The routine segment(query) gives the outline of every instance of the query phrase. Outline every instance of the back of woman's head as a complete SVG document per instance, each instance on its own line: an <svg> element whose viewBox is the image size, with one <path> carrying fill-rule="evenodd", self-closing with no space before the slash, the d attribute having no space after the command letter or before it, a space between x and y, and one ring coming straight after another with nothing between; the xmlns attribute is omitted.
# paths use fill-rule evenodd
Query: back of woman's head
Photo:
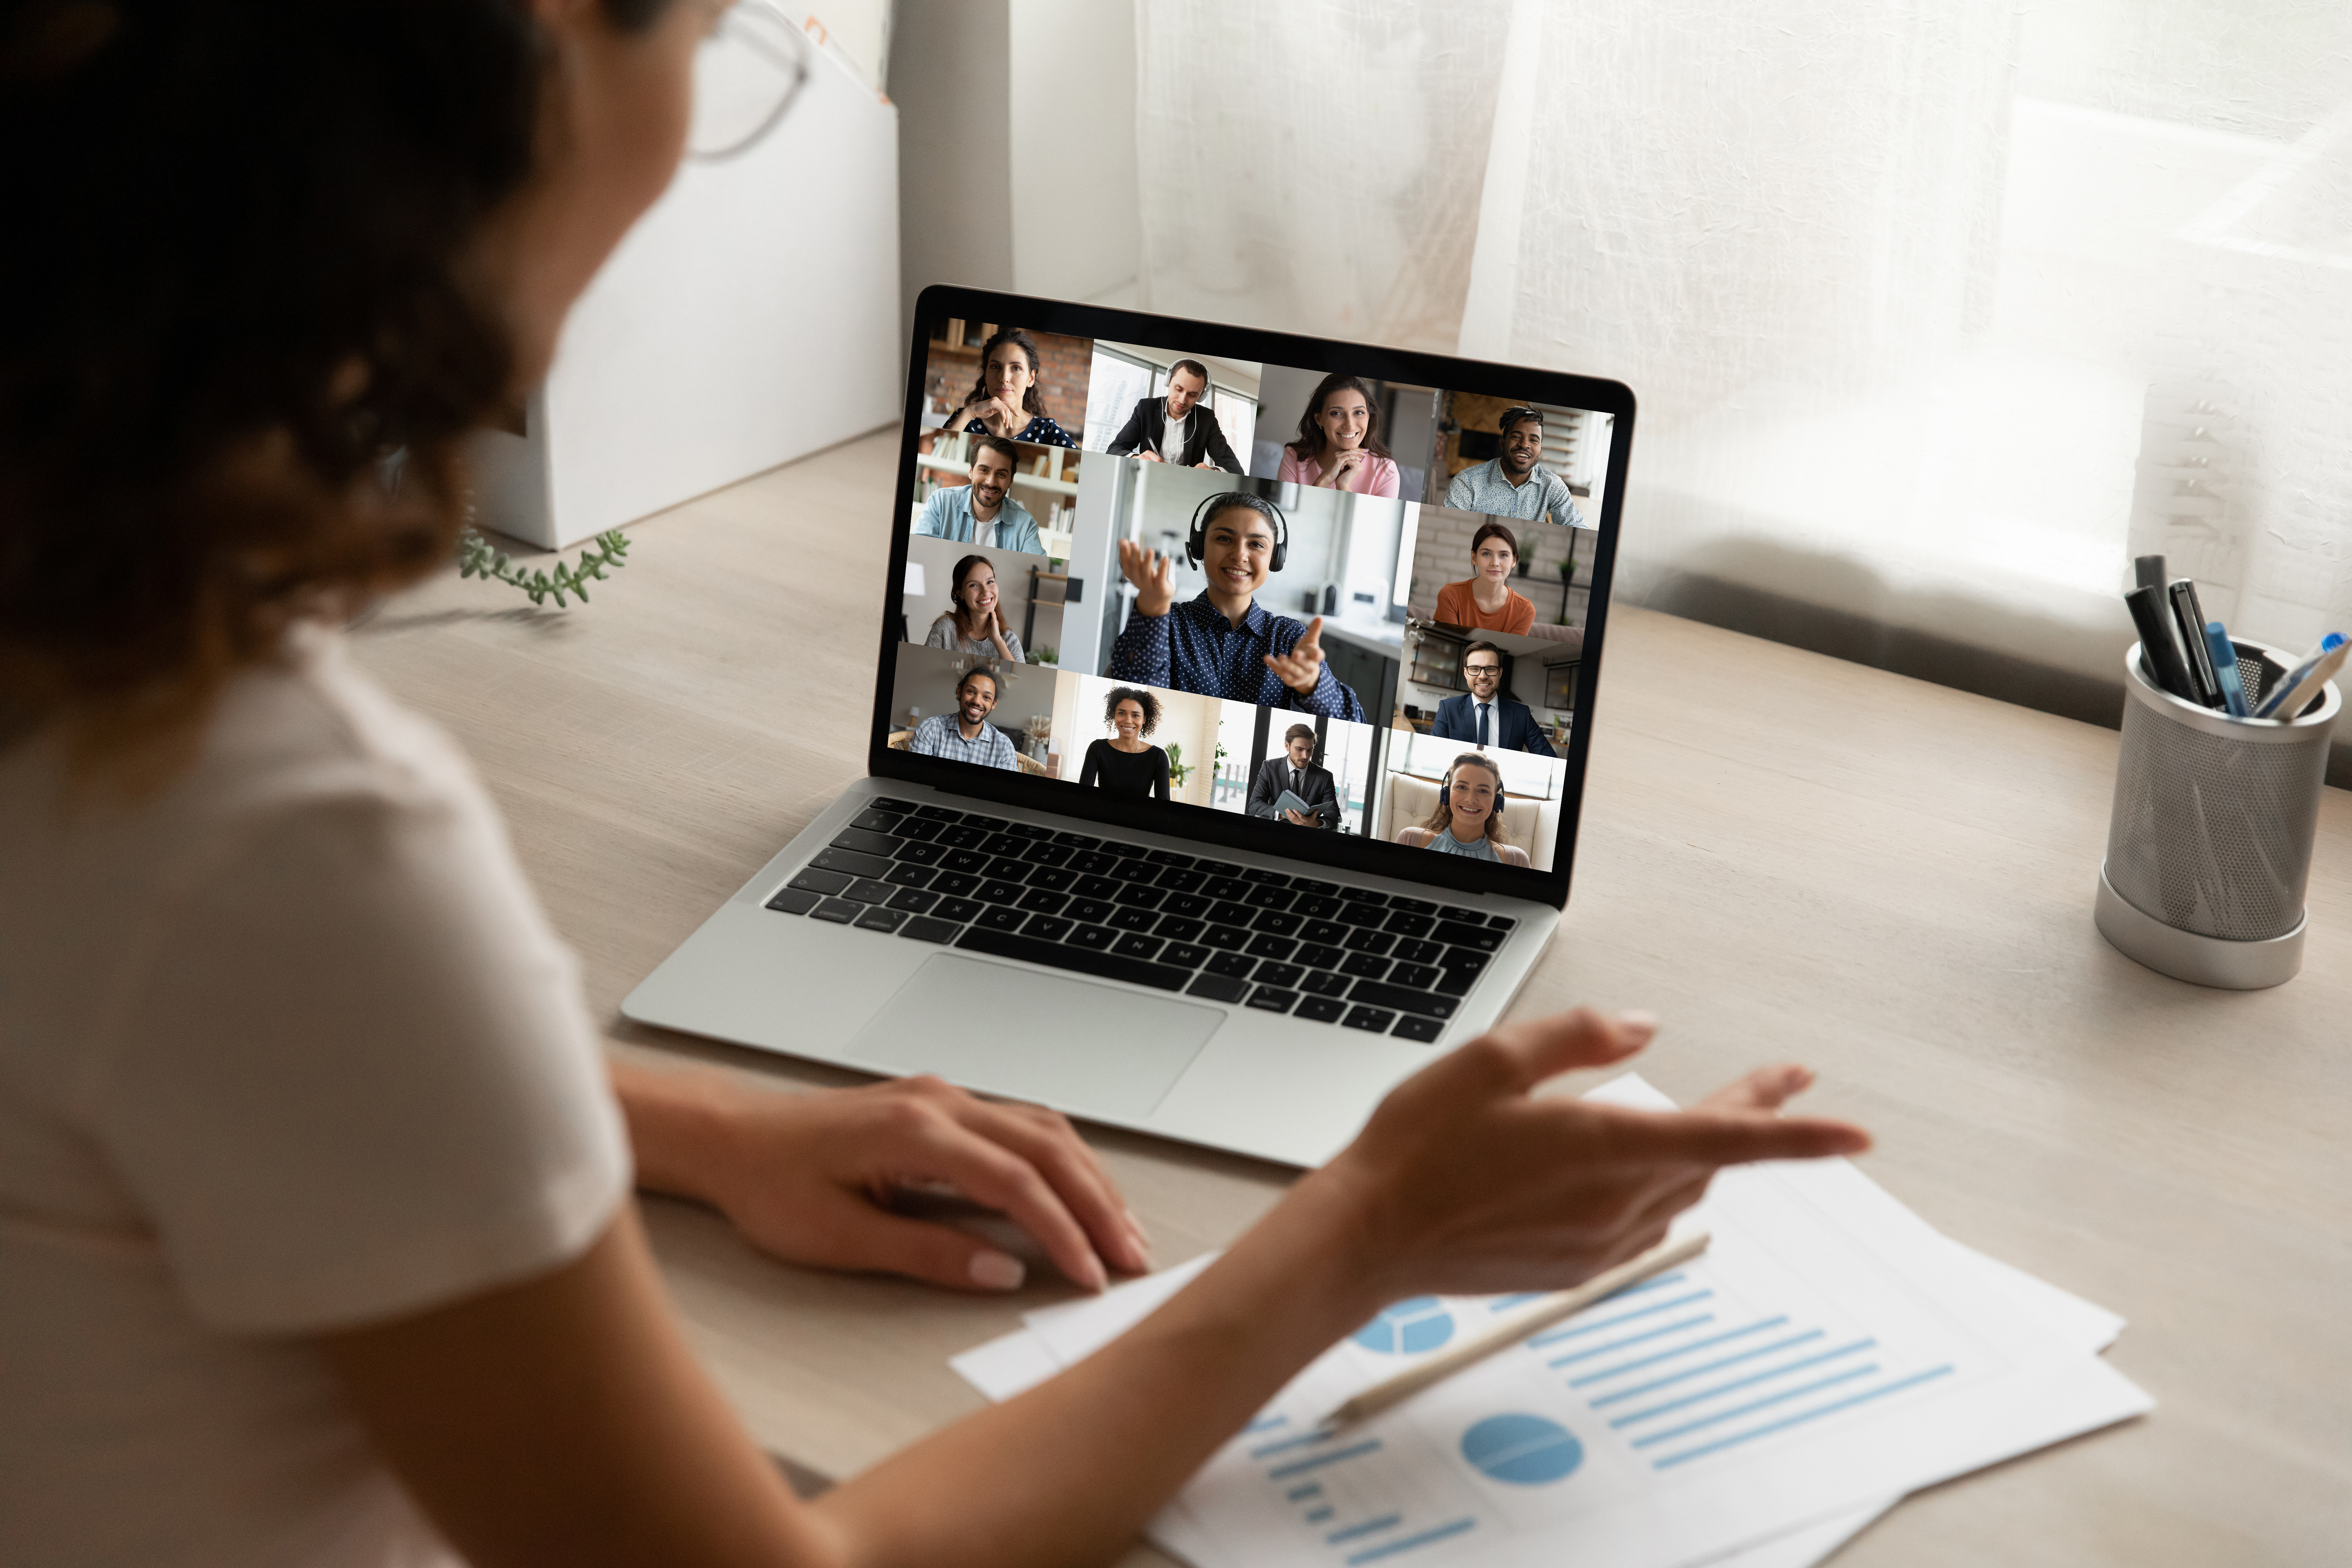
<svg viewBox="0 0 2352 1568"><path fill-rule="evenodd" d="M292 620L347 609L446 559L457 528L457 438L509 399L512 353L496 305L469 277L469 256L486 216L530 175L545 47L523 0L0 0L0 141L18 151L0 163L0 204L13 232L0 250L0 704L78 718L84 745L97 750L201 713L227 676L273 652ZM611 21L641 26L661 0L609 0ZM384 458L404 453L398 494L386 493Z"/></svg>

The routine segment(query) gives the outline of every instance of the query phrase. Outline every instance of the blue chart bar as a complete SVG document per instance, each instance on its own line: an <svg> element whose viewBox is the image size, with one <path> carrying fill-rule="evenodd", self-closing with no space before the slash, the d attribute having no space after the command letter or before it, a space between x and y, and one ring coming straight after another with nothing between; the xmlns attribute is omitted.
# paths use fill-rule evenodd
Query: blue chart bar
<svg viewBox="0 0 2352 1568"><path fill-rule="evenodd" d="M1546 1332L1526 1342L1532 1347L1542 1347L1613 1326L1617 1324L1710 1298L1715 1293L1710 1289L1700 1289L1682 1296L1591 1321Z"/></svg>
<svg viewBox="0 0 2352 1568"><path fill-rule="evenodd" d="M1334 1516L1335 1510L1331 1505L1323 1505L1311 1510L1304 1516L1307 1522L1312 1524L1327 1521Z"/></svg>
<svg viewBox="0 0 2352 1568"><path fill-rule="evenodd" d="M1328 1542L1337 1543L1358 1539L1393 1528L1401 1522L1402 1515L1392 1513L1329 1532L1324 1538Z"/></svg>
<svg viewBox="0 0 2352 1568"><path fill-rule="evenodd" d="M1834 1385L1869 1375L1880 1370L1874 1362L1823 1378L1656 1433L1634 1439L1633 1446L1638 1448L1667 1441L1691 1432Z"/></svg>
<svg viewBox="0 0 2352 1568"><path fill-rule="evenodd" d="M1785 1325L1789 1321L1784 1315L1698 1340L1676 1348L1570 1379L1568 1387L1577 1388L1670 1360L1752 1333L1767 1331Z"/></svg>
<svg viewBox="0 0 2352 1568"><path fill-rule="evenodd" d="M1323 1489L1320 1484L1316 1482L1311 1482L1291 1489L1286 1495L1287 1500L1298 1501L1321 1495Z"/></svg>
<svg viewBox="0 0 2352 1568"><path fill-rule="evenodd" d="M1251 1458L1259 1458L1330 1440L1331 1434L1317 1431L1257 1446L1248 1451Z"/></svg>
<svg viewBox="0 0 2352 1568"><path fill-rule="evenodd" d="M1678 1372L1591 1400L1591 1405L1596 1409L1652 1392L1731 1365L1796 1346L1823 1337L1823 1331L1814 1328L1761 1346L1718 1358L1696 1367Z"/></svg>
<svg viewBox="0 0 2352 1568"><path fill-rule="evenodd" d="M1955 1370L1948 1363L1810 1409L1654 1460L1654 1468L1661 1469L1822 1416L1930 1381Z"/></svg>
<svg viewBox="0 0 2352 1568"><path fill-rule="evenodd" d="M1489 1302L1489 1310L1498 1314L1542 1299L1546 1292L1520 1292L1501 1297Z"/></svg>
<svg viewBox="0 0 2352 1568"><path fill-rule="evenodd" d="M1280 1480L1378 1450L1382 1447L1380 1439L1370 1439L1342 1448L1291 1461L1276 1467L1267 1472L1270 1479Z"/></svg>
<svg viewBox="0 0 2352 1568"><path fill-rule="evenodd" d="M1253 1434L1280 1426L1288 1424L1286 1415L1277 1414L1258 1418L1243 1428L1244 1435Z"/></svg>
<svg viewBox="0 0 2352 1568"><path fill-rule="evenodd" d="M1464 1533L1475 1527L1475 1520L1465 1517L1406 1537L1379 1544L1349 1555L1344 1561L1349 1567L1394 1556L1417 1547Z"/></svg>
<svg viewBox="0 0 2352 1568"><path fill-rule="evenodd" d="M1703 1389L1612 1420L1612 1428L1620 1428L1744 1388L1772 1380L1875 1346L1875 1339L1864 1339L1843 1346Z"/></svg>
<svg viewBox="0 0 2352 1568"><path fill-rule="evenodd" d="M1713 1321L1713 1314L1703 1312L1603 1344L1575 1352L1549 1360L1547 1365L1556 1368L1610 1353L1627 1347Z"/></svg>

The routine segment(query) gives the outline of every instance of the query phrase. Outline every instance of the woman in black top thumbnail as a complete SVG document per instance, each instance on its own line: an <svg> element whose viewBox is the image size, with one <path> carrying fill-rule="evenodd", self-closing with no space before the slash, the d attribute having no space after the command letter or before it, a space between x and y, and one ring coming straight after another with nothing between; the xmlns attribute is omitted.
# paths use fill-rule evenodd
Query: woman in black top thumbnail
<svg viewBox="0 0 2352 1568"><path fill-rule="evenodd" d="M1145 689L1120 686L1109 693L1105 705L1106 722L1115 731L1114 738L1094 740L1084 756L1080 784L1141 796L1156 796L1162 804L1171 801L1169 754L1142 739L1155 730L1161 712L1157 698Z"/></svg>

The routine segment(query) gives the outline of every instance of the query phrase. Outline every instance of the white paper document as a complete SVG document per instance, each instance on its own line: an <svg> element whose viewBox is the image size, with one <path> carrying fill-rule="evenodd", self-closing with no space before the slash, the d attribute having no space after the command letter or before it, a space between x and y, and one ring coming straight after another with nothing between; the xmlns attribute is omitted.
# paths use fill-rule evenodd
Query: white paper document
<svg viewBox="0 0 2352 1568"><path fill-rule="evenodd" d="M1333 1433L1319 1423L1340 1402L1522 1305L1528 1298L1423 1298L1394 1304L1307 1368L1199 1473L1150 1531L1155 1542L1196 1563L1347 1568L1367 1563L1501 1568L1575 1561L1583 1568L1801 1568L1830 1552L1907 1491L2146 1411L2149 1398L2095 1356L2122 1326L2115 1316L1947 1239L1844 1161L1751 1166L1725 1172L1676 1230L1709 1229L1715 1240L1700 1258L1614 1295L1367 1422ZM1029 1314L1026 1330L955 1359L956 1369L990 1397L1002 1399L1092 1353L1180 1289L1207 1258L1092 1299ZM1593 1097L1655 1108L1671 1103L1631 1074Z"/></svg>

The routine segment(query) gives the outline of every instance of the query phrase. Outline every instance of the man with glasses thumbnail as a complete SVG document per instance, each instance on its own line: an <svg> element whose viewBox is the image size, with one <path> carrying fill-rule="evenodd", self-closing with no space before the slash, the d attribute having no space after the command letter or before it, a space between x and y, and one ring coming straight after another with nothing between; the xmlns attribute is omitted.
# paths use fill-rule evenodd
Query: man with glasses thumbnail
<svg viewBox="0 0 2352 1568"><path fill-rule="evenodd" d="M1535 408L1520 405L1501 415L1497 457L1457 473L1447 487L1444 505L1452 509L1525 521L1548 519L1556 525L1588 527L1565 480L1542 466L1543 415Z"/></svg>
<svg viewBox="0 0 2352 1568"><path fill-rule="evenodd" d="M1169 462L1190 468L1216 468L1237 474L1243 471L1213 411L1202 404L1209 384L1208 371L1200 362L1185 358L1171 367L1166 396L1139 399L1127 423L1107 447L1113 456L1134 456L1143 460Z"/></svg>
<svg viewBox="0 0 2352 1568"><path fill-rule="evenodd" d="M1441 702L1431 732L1433 737L1473 744L1482 748L1521 751L1546 757L1557 755L1527 705L1500 693L1503 655L1497 645L1484 641L1471 644L1463 655L1462 670L1470 691Z"/></svg>

